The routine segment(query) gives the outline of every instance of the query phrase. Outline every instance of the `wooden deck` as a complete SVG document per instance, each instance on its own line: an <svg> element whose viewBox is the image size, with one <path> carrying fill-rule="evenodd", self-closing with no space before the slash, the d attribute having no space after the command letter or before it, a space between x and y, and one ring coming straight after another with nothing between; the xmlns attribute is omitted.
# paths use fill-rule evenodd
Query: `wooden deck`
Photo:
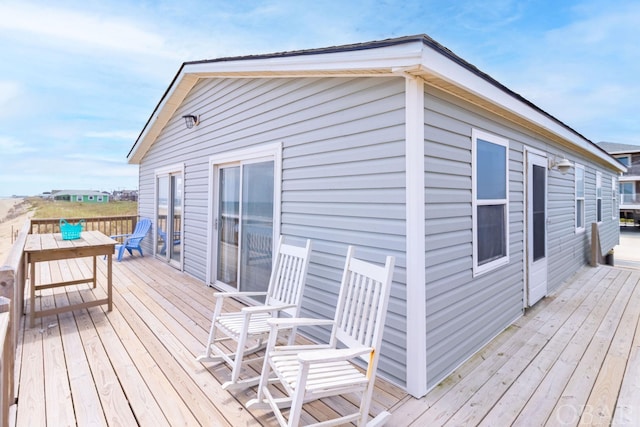
<svg viewBox="0 0 640 427"><path fill-rule="evenodd" d="M204 349L213 307L212 290L199 281L147 256L114 263L114 310L108 313L105 307L95 307L38 319L35 329L21 322L17 364L18 402L12 415L17 427L78 425L167 426L212 426L275 425L275 420L269 411L247 411L242 404L252 397L252 390L232 394L219 387L231 373L225 365L200 364L194 360ZM640 425L640 333L637 328L640 315L640 270L603 267L583 269L554 295L547 297L422 399L414 399L395 386L379 380L371 415L387 408L393 414L388 426L547 425ZM42 309L104 297L105 263L99 263L100 284L97 291L83 285L41 291L37 303ZM50 262L50 268L42 267L41 273L53 281L90 274L91 259ZM354 405L351 399L330 399L309 404L303 422L325 419Z"/></svg>
<svg viewBox="0 0 640 427"><path fill-rule="evenodd" d="M273 425L277 422L270 411L247 411L242 405L256 394L251 390L233 394L221 389L220 384L228 379L230 371L226 365L202 364L194 359L204 351L214 305L213 290L202 283L148 256L143 258L126 256L122 263L113 263L113 311L107 312L106 305L37 319L35 328L28 328L28 322L21 321L17 361L18 399L14 415L16 427L79 425L84 426L242 426ZM88 285L76 285L39 291L35 309L46 309L105 297L106 262L98 262L98 287L95 291ZM38 278L47 281L71 280L91 275L92 264L91 257L38 264ZM353 400L336 398L316 402L308 408L304 423L331 418L338 412L353 408ZM395 404L406 395L401 389L380 381L371 413L375 414Z"/></svg>
<svg viewBox="0 0 640 427"><path fill-rule="evenodd" d="M595 425L640 426L640 331L637 326L640 315L640 270L634 270L601 266L596 268L585 267L557 292L543 300L440 384L424 398L419 400L408 398L391 408L395 419L392 425L431 426L443 425L458 426L556 426Z"/></svg>

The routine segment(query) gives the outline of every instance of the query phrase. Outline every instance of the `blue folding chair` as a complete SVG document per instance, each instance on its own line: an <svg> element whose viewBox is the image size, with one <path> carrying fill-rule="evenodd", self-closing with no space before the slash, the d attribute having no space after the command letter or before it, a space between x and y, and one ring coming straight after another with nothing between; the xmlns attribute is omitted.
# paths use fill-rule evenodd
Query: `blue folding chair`
<svg viewBox="0 0 640 427"><path fill-rule="evenodd" d="M166 254L167 244L167 237L166 232L161 229L158 229L158 234L161 239L163 243L163 244L160 250L159 249L159 254L163 255ZM180 236L180 232L175 230L172 244L175 246L180 244L181 243Z"/></svg>
<svg viewBox="0 0 640 427"><path fill-rule="evenodd" d="M117 260L121 262L125 249L133 256L133 250L137 250L142 257L143 255L141 244L142 241L148 232L151 226L151 220L146 218L141 218L137 223L133 233L127 234L114 235L110 236L113 239L119 238L123 239L121 243L115 246L117 254Z"/></svg>

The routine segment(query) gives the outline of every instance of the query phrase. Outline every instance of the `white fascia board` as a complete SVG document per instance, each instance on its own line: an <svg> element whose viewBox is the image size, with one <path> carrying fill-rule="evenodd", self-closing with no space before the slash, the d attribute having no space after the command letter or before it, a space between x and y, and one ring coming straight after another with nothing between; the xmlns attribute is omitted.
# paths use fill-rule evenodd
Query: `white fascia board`
<svg viewBox="0 0 640 427"><path fill-rule="evenodd" d="M133 164L139 164L142 158L153 142L156 138L198 80L198 77L189 75L185 72L184 67L174 80L174 84L169 88L140 135L136 141L134 148L128 157L128 163Z"/></svg>
<svg viewBox="0 0 640 427"><path fill-rule="evenodd" d="M581 148L590 154L602 160L619 171L625 171L618 162L601 152L594 144L568 129L546 115L535 109L454 61L428 46L424 46L422 61L422 66L424 70L439 77L519 116L530 122L547 130L557 135L561 138Z"/></svg>
<svg viewBox="0 0 640 427"><path fill-rule="evenodd" d="M344 73L344 75L378 75L386 73L392 75L394 67L405 67L419 64L423 44L420 40L397 45L368 49L303 55L284 56L277 56L265 58L240 58L236 60L228 60L186 64L185 72L202 77L229 76L240 77L244 76L251 77L281 75L290 77L298 73L305 75L312 73Z"/></svg>

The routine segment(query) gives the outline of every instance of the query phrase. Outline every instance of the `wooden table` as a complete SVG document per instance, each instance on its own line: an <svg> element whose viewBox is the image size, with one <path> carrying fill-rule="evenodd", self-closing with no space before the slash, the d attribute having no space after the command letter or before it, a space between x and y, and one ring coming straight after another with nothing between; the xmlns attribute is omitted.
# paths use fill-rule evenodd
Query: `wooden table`
<svg viewBox="0 0 640 427"><path fill-rule="evenodd" d="M62 313L68 311L96 306L103 304L108 304L108 311L112 311L112 258L116 241L98 231L87 231L81 233L81 238L73 240L63 240L61 233L47 234L28 234L24 248L25 256L25 265L30 274L30 327L34 326L35 318ZM97 287L96 272L96 260L98 256L107 256L107 298L35 312L35 291L38 290L85 283L93 283L93 288ZM60 260L84 257L93 257L93 277L38 285L36 279L36 263L40 262Z"/></svg>

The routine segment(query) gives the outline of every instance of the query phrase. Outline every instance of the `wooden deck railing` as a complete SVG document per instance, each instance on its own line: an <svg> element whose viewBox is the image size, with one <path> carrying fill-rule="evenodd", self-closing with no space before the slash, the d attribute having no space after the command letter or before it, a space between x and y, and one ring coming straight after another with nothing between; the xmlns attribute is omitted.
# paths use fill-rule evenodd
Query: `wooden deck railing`
<svg viewBox="0 0 640 427"><path fill-rule="evenodd" d="M137 216L133 215L127 215L123 216L100 217L90 218L65 218L70 224L74 224L83 219L86 221L86 231L91 231L95 230L100 231L107 236L130 233L134 230L137 223ZM31 219L31 233L59 233L60 229L59 224L61 219L55 218L39 219Z"/></svg>
<svg viewBox="0 0 640 427"><path fill-rule="evenodd" d="M9 425L9 409L16 402L14 374L18 327L18 320L23 313L25 276L24 255L23 249L30 225L28 219L18 234L10 252L4 263L0 268L0 396L0 425Z"/></svg>
<svg viewBox="0 0 640 427"><path fill-rule="evenodd" d="M0 268L0 426L9 426L9 418L10 408L16 401L16 392L14 376L18 326L17 322L24 313L24 295L26 276L24 261L24 247L27 235L33 233L55 233L60 232L59 224L60 219L33 219L27 220L17 236L10 252L4 264ZM137 222L137 216L115 216L91 218L86 219L86 230L97 230L107 235L125 234L133 231ZM77 223L81 218L68 218L68 223Z"/></svg>

